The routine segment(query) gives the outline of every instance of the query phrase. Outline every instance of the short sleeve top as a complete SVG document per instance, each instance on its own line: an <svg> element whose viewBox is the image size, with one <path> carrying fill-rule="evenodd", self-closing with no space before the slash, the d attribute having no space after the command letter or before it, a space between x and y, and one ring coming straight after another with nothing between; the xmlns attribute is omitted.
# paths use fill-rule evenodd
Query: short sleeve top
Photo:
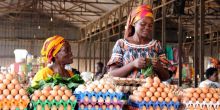
<svg viewBox="0 0 220 110"><path fill-rule="evenodd" d="M113 65L117 65L117 66L121 67L135 60L136 59L141 57L146 58L150 58L165 57L164 51L163 50L159 41L157 40L152 39L149 43L141 45L133 44L134 43L129 43L127 40L123 39L119 39L116 43L113 48L111 57L107 65L109 66ZM130 74L128 77L137 78L143 77L141 74L141 70L139 69L134 69Z"/></svg>

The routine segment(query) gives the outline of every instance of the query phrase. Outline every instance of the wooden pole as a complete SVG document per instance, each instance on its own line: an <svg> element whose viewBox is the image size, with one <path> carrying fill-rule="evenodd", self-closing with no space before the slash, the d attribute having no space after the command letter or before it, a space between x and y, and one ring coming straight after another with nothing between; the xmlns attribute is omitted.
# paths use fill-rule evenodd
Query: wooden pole
<svg viewBox="0 0 220 110"><path fill-rule="evenodd" d="M198 15L197 4L197 0L194 0L194 7L195 5L194 10L194 66L195 70L194 83L194 87L197 87L198 86L198 82L197 75L199 72L199 66L198 51Z"/></svg>
<svg viewBox="0 0 220 110"><path fill-rule="evenodd" d="M179 76L178 85L181 86L182 86L182 21L181 16L180 14L178 21L178 52L179 56L178 63L179 61L178 65L179 71Z"/></svg>
<svg viewBox="0 0 220 110"><path fill-rule="evenodd" d="M78 43L77 55L78 67L78 71L80 68L80 57L79 59L80 55L80 43Z"/></svg>
<svg viewBox="0 0 220 110"><path fill-rule="evenodd" d="M200 44L199 48L200 46L199 53L200 51L199 56L200 61L199 59L200 63L199 61L200 66L199 64L200 72L200 81L203 81L204 79L204 22L205 16L204 11L205 5L204 0L200 0L200 36L199 40L200 42L199 46Z"/></svg>
<svg viewBox="0 0 220 110"><path fill-rule="evenodd" d="M211 58L213 55L213 51L212 38L213 38L212 27L210 25L210 32L209 36L210 40L210 50L211 56L210 54Z"/></svg>
<svg viewBox="0 0 220 110"><path fill-rule="evenodd" d="M83 60L85 60L84 64L85 68L85 71L87 71L87 61L88 53L87 55L88 47L88 40L86 40L84 44L85 48L86 47L84 51L85 59Z"/></svg>
<svg viewBox="0 0 220 110"><path fill-rule="evenodd" d="M93 42L94 46L93 47L93 71L95 74L95 70L96 58L96 42Z"/></svg>
<svg viewBox="0 0 220 110"><path fill-rule="evenodd" d="M166 5L164 5L162 8L162 47L165 48L166 38ZM165 4L166 3L166 0L162 0L162 4Z"/></svg>
<svg viewBox="0 0 220 110"><path fill-rule="evenodd" d="M91 55L92 50L91 52L92 48L92 38L90 38L89 43L89 70L91 73L92 69L91 70L92 66L91 63L92 57L92 53Z"/></svg>
<svg viewBox="0 0 220 110"><path fill-rule="evenodd" d="M219 52L219 32L217 32L217 56L218 60L220 58L219 55L220 57Z"/></svg>

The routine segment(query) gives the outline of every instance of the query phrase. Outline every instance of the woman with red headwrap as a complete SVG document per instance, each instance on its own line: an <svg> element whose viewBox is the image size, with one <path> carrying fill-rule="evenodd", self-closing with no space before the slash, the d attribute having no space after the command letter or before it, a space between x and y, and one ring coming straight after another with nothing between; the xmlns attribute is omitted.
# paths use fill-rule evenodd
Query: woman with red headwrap
<svg viewBox="0 0 220 110"><path fill-rule="evenodd" d="M165 69L163 64L169 64L165 59L165 55L162 49L159 41L153 39L151 34L152 30L153 22L153 15L151 7L147 5L143 5L139 6L131 12L127 20L127 23L125 29L124 39L119 39L114 46L112 55L107 65L110 67L109 71L113 76L122 77L142 78L149 77L141 73L141 69L145 69L149 61L152 61L153 69L154 71L161 80L167 80L169 77L169 73L167 68L166 67ZM147 59L152 59L150 60L147 61Z"/></svg>
<svg viewBox="0 0 220 110"><path fill-rule="evenodd" d="M71 77L73 76L73 72L65 69L65 65L73 63L73 57L70 44L68 43L70 42L65 41L63 37L57 35L52 37L51 37L47 39L44 43L43 47L41 51L41 55L45 57L47 59L48 63L52 63L53 64L49 67L46 67L39 71L34 77L32 82L32 86L34 86L36 85L38 81L47 79L49 77L53 76L54 73L59 73L60 76L65 77Z"/></svg>

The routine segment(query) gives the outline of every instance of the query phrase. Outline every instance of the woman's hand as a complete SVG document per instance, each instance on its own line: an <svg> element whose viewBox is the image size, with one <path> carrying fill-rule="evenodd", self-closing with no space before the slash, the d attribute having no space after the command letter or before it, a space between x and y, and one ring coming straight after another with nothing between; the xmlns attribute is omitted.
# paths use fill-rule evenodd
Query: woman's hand
<svg viewBox="0 0 220 110"><path fill-rule="evenodd" d="M160 62L159 62L157 58L152 58L152 63L154 68L157 68L162 66Z"/></svg>
<svg viewBox="0 0 220 110"><path fill-rule="evenodd" d="M136 59L132 62L132 66L139 69L142 69L146 67L146 59L142 57Z"/></svg>
<svg viewBox="0 0 220 110"><path fill-rule="evenodd" d="M168 69L165 69L158 59L152 59L153 69L158 76L162 81L168 80L169 78L169 74Z"/></svg>

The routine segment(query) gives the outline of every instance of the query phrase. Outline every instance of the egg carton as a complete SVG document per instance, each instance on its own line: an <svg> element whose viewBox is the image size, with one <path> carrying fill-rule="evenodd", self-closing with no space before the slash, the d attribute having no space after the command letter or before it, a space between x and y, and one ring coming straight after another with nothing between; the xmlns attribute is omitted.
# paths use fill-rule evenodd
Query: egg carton
<svg viewBox="0 0 220 110"><path fill-rule="evenodd" d="M121 99L123 95L123 93L118 93L114 92L114 93L107 92L105 93L101 92L95 93L97 92L80 92L78 93L74 93L78 100L83 100L85 96L88 96L89 100L90 99L94 96L97 98L95 99L99 99L101 96L104 100L108 97L110 97L111 101L115 96L118 100L122 100Z"/></svg>
<svg viewBox="0 0 220 110"><path fill-rule="evenodd" d="M124 86L126 85L120 86L122 85L118 85L115 87L119 89L124 93L133 93L134 90L137 90L138 87L142 85L136 85L132 86L134 85L130 86L132 85L128 86Z"/></svg>
<svg viewBox="0 0 220 110"><path fill-rule="evenodd" d="M146 83L145 79L135 78L113 78L113 83L117 85L130 85L128 86L132 85L135 86L140 85L144 83Z"/></svg>
<svg viewBox="0 0 220 110"><path fill-rule="evenodd" d="M23 106L24 110L26 110L28 106L29 103L21 100L10 100L4 99L6 100L1 100L0 103L0 110L6 108L8 108L13 109L11 108L18 110L19 110L20 106Z"/></svg>
<svg viewBox="0 0 220 110"><path fill-rule="evenodd" d="M80 108L77 110L104 110L101 108L96 108L94 107L90 108L86 107L84 108ZM113 109L109 108L104 109L107 110L122 110L122 108L119 109L115 108L111 108Z"/></svg>
<svg viewBox="0 0 220 110"><path fill-rule="evenodd" d="M219 106L220 108L220 101L219 101L215 103L210 101L209 103L205 102L206 101L201 102L197 101L195 102L190 101L186 102L183 102L183 105L184 103L187 109L188 107L193 106L195 108L199 106L200 107L207 106L205 107L211 108L209 107L214 107L216 110Z"/></svg>
<svg viewBox="0 0 220 110"><path fill-rule="evenodd" d="M77 101L75 100L76 101L66 100L68 101L60 100L61 101L51 100L53 101L46 100L44 101L38 100L36 101L31 101L31 108L34 110L36 110L38 105L41 105L42 109L43 110L44 110L45 106L48 105L49 107L50 108L55 105L57 107L62 106L60 105L64 106L64 109L66 110L67 106L69 105L72 107L70 108L75 108Z"/></svg>
<svg viewBox="0 0 220 110"><path fill-rule="evenodd" d="M97 105L92 105L89 107L88 105L84 105L84 107L81 107L80 105L82 104L79 104L79 107L78 110L104 110L102 107L104 106L102 105L98 105L98 108ZM112 105L112 108L111 106L110 108L111 105L105 105L105 110L123 110L122 109L123 106L121 105L120 104L118 109L116 106L118 105Z"/></svg>
<svg viewBox="0 0 220 110"><path fill-rule="evenodd" d="M30 110L27 108L21 109L18 107L14 107L16 108L12 107L14 108L10 107L4 107L0 108L0 110Z"/></svg>
<svg viewBox="0 0 220 110"><path fill-rule="evenodd" d="M101 105L99 106L106 105L121 105L122 107L123 103L124 102L119 101L115 102L112 101L108 102L97 102L87 101L87 102L83 100L79 101L78 100L78 104L91 105Z"/></svg>
<svg viewBox="0 0 220 110"><path fill-rule="evenodd" d="M141 108L144 106L147 108L150 108L148 107L153 106L155 108L159 106L160 108L167 107L167 108L174 107L176 109L178 109L180 105L180 102L172 102L174 101L167 102L163 101L163 102L156 101L156 102L151 101L147 102L146 101L138 102L133 102L130 100L128 100L128 105L130 105L134 107Z"/></svg>

